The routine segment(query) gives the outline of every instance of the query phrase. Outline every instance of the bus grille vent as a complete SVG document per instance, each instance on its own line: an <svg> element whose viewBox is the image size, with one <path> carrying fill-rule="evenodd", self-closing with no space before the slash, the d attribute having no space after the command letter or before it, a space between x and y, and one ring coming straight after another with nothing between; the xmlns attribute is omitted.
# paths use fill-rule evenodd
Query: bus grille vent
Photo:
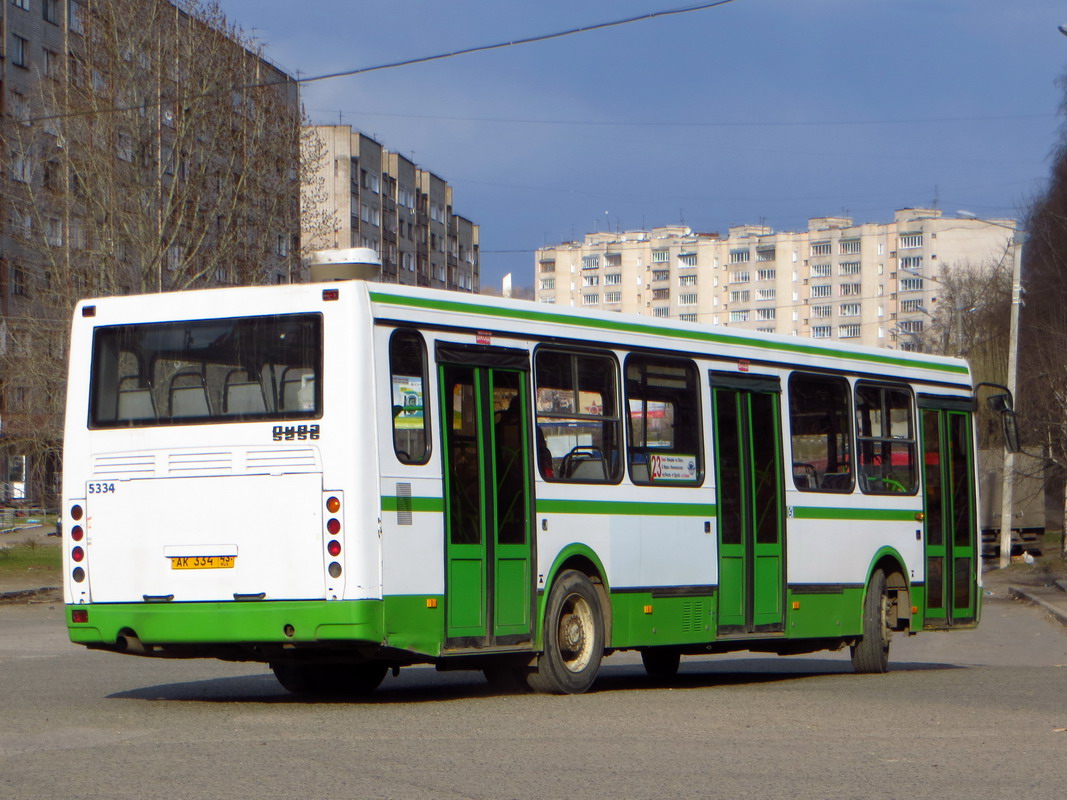
<svg viewBox="0 0 1067 800"><path fill-rule="evenodd" d="M217 452L182 452L169 454L167 461L168 474L172 475L189 474L187 473L202 474L206 473L215 474L223 473L228 475L232 470L232 454L226 450Z"/></svg>
<svg viewBox="0 0 1067 800"><path fill-rule="evenodd" d="M699 631L703 629L705 610L704 600L694 600L683 604L682 617L682 627L683 631L690 632Z"/></svg>
<svg viewBox="0 0 1067 800"><path fill-rule="evenodd" d="M412 511L411 483L396 483L397 510L397 525L409 526L413 524Z"/></svg>
<svg viewBox="0 0 1067 800"><path fill-rule="evenodd" d="M154 454L121 454L119 455L106 455L98 456L93 460L93 478L116 477L153 477L156 469L156 463Z"/></svg>
<svg viewBox="0 0 1067 800"><path fill-rule="evenodd" d="M249 473L313 472L318 470L315 450L311 448L277 448L279 449L249 450L245 454L246 468Z"/></svg>

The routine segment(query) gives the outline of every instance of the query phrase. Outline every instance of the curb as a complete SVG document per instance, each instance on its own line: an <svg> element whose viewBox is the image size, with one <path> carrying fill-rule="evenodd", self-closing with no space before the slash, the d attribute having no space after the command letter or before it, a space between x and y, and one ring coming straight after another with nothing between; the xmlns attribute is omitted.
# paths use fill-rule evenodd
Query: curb
<svg viewBox="0 0 1067 800"><path fill-rule="evenodd" d="M1067 608L1061 607L1049 602L1025 589L1013 586L1008 586L1008 595L1017 600L1023 600L1041 607L1049 613L1063 625L1067 627Z"/></svg>
<svg viewBox="0 0 1067 800"><path fill-rule="evenodd" d="M41 595L60 590L60 587L38 587L40 588L4 592L0 592L0 604L24 601L31 601Z"/></svg>

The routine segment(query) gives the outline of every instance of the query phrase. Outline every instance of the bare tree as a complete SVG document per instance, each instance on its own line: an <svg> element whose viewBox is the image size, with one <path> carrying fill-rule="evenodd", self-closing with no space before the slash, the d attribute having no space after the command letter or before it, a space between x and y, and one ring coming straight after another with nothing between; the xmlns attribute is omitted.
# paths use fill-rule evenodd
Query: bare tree
<svg viewBox="0 0 1067 800"><path fill-rule="evenodd" d="M80 20L82 33L68 57L50 56L37 66L36 90L3 128L4 145L12 160L11 179L3 183L8 214L5 246L11 261L6 337L0 339L0 393L8 450L34 454L39 469L50 470L58 460L61 437L67 320L76 300L85 296L153 292L228 285L286 282L300 278L299 223L301 195L316 192L309 165L322 158L322 145L304 132L296 82L264 60L255 42L227 20L214 0L109 0L93 4Z"/></svg>

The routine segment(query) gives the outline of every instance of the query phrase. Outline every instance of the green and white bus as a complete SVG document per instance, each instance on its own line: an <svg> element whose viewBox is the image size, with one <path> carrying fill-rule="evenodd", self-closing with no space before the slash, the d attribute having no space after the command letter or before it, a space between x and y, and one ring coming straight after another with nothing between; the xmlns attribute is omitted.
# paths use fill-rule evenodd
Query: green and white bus
<svg viewBox="0 0 1067 800"><path fill-rule="evenodd" d="M650 675L671 676L682 657L745 650L784 655L850 647L856 672L885 672L891 635L977 625L981 601L972 384L967 364L959 360L644 318L358 281L87 299L76 307L71 339L63 486L65 602L70 639L91 648L156 657L200 657L267 662L285 688L300 693L359 693L375 688L389 671L415 664L484 671L491 682L559 693L581 692L591 687L606 653L638 650Z"/></svg>

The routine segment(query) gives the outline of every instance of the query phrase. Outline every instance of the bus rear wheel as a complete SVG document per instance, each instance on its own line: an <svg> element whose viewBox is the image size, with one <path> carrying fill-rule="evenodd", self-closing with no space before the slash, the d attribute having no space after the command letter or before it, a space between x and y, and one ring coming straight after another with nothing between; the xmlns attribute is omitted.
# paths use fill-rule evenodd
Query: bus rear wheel
<svg viewBox="0 0 1067 800"><path fill-rule="evenodd" d="M539 692L562 694L583 693L591 687L597 675L603 655L605 637L602 611L597 591L589 577L579 571L569 570L561 574L551 589L546 606L543 637L543 650L528 678L529 688Z"/></svg>
<svg viewBox="0 0 1067 800"><path fill-rule="evenodd" d="M892 634L889 622L890 599L886 587L886 574L880 569L873 572L864 602L863 623L863 636L857 643L851 646L851 656L854 672L862 674L885 673L888 668L888 656Z"/></svg>
<svg viewBox="0 0 1067 800"><path fill-rule="evenodd" d="M382 682L388 670L388 665L378 662L355 663L271 663L271 668L280 684L287 690L295 695L320 697L343 696L359 696L369 694Z"/></svg>

